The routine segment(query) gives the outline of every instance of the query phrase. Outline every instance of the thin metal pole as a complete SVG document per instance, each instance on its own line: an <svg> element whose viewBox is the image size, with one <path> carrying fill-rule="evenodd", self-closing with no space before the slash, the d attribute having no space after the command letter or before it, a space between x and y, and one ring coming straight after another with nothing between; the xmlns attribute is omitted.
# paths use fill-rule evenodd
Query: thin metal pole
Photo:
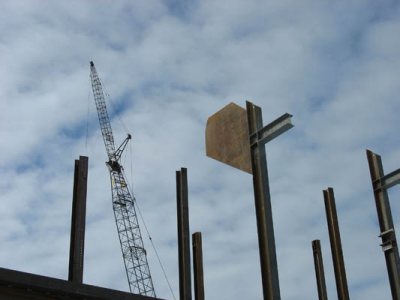
<svg viewBox="0 0 400 300"><path fill-rule="evenodd" d="M202 242L202 236L201 232L195 232L192 236L193 259L194 279L194 290L195 300L203 300L205 299L204 292L204 286L203 265Z"/></svg>
<svg viewBox="0 0 400 300"><path fill-rule="evenodd" d="M261 143L256 142L251 145L251 155L255 203L258 234L259 249L261 269L264 299L269 300L280 300L280 295L278 271L272 215L271 202L269 187L267 166L265 146ZM261 108L249 102L246 103L250 137L255 133L259 132L263 127L262 115Z"/></svg>
<svg viewBox="0 0 400 300"><path fill-rule="evenodd" d="M381 234L382 243L381 245L384 252L387 268L390 285L392 296L394 300L400 300L400 263L399 254L392 217L387 189L382 187L379 188L380 179L384 177L383 167L381 157L369 150L367 150L367 156L374 193L375 201Z"/></svg>
<svg viewBox="0 0 400 300"><path fill-rule="evenodd" d="M339 228L336 207L333 188L329 188L323 191L327 219L330 242L336 283L337 291L339 300L349 300L349 294L346 276L342 247Z"/></svg>
<svg viewBox="0 0 400 300"><path fill-rule="evenodd" d="M191 276L190 253L189 219L188 202L188 195L187 172L187 168L181 168L181 171L176 172L177 200L177 214L178 236L178 249L179 271L180 300L192 300L191 287Z"/></svg>
<svg viewBox="0 0 400 300"><path fill-rule="evenodd" d="M313 242L312 240L312 245L314 260L315 269L316 277L318 292L319 300L328 300L325 278L323 262L320 240L314 240Z"/></svg>
<svg viewBox="0 0 400 300"><path fill-rule="evenodd" d="M69 271L68 280L77 283L83 283L84 251L85 228L86 208L87 184L88 168L88 157L80 156L79 160L75 160L74 180L73 191L71 230L70 246Z"/></svg>

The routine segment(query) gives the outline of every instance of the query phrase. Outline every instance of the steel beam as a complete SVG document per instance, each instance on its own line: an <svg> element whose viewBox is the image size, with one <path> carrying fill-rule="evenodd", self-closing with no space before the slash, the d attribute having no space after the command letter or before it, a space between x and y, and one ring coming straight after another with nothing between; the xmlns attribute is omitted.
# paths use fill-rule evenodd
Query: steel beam
<svg viewBox="0 0 400 300"><path fill-rule="evenodd" d="M177 201L177 215L178 237L178 249L179 271L180 300L192 300L191 287L191 276L190 253L189 217L188 202L188 193L187 172L187 168L181 168L181 170L176 172Z"/></svg>
<svg viewBox="0 0 400 300"><path fill-rule="evenodd" d="M195 300L205 300L204 290L204 286L203 265L202 242L202 236L201 232L195 232L192 236L193 259L194 279L194 292Z"/></svg>
<svg viewBox="0 0 400 300"><path fill-rule="evenodd" d="M400 183L400 169L398 169L378 179L373 182L374 187L374 191L378 191L382 189L386 189L386 190Z"/></svg>
<svg viewBox="0 0 400 300"><path fill-rule="evenodd" d="M258 131L251 135L250 142L251 145L255 143L265 144L293 127L291 120L292 115L287 113L285 113L285 114L275 120Z"/></svg>
<svg viewBox="0 0 400 300"><path fill-rule="evenodd" d="M83 279L84 255L85 224L86 214L87 179L88 173L88 157L80 156L79 160L75 160L72 209L70 249L69 266L69 271L68 280L77 283L82 283Z"/></svg>
<svg viewBox="0 0 400 300"><path fill-rule="evenodd" d="M321 247L320 240L316 240L312 241L312 246L314 259L314 263L316 276L317 285L319 300L327 300L327 292L325 278L323 262Z"/></svg>
<svg viewBox="0 0 400 300"><path fill-rule="evenodd" d="M336 284L338 297L339 300L349 300L349 294L346 276L345 266L344 262L342 246L341 241L338 221L335 201L333 188L329 188L323 191L327 219L330 242L335 275Z"/></svg>
<svg viewBox="0 0 400 300"><path fill-rule="evenodd" d="M247 101L246 106L249 130L249 134L251 153L251 157L253 180L256 213L260 260L264 299L269 300L280 300L280 294L278 270L277 262L272 213L270 192L269 187L266 153L264 145L267 141L271 140L293 126L289 123L291 115L287 114L276 120L267 126L263 127L262 113L261 108Z"/></svg>
<svg viewBox="0 0 400 300"><path fill-rule="evenodd" d="M387 189L397 183L398 183L398 170L387 175L384 175L384 172L381 157L369 150L367 150L367 155L375 201L380 228L382 243L381 245L384 252L386 262L392 297L395 300L400 300L400 261L398 248L396 238Z"/></svg>
<svg viewBox="0 0 400 300"><path fill-rule="evenodd" d="M77 283L59 279L12 270L0 268L0 299L5 300L64 300L123 300L155 300L160 299L151 297L138 295L134 294L91 285Z"/></svg>

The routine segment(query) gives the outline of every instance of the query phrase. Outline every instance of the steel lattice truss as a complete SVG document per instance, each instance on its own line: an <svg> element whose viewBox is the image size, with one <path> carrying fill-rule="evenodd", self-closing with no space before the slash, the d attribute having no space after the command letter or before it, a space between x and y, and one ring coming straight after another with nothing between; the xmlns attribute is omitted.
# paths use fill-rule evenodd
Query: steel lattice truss
<svg viewBox="0 0 400 300"><path fill-rule="evenodd" d="M109 160L107 164L110 174L112 194L112 202L115 219L128 281L131 293L156 297L155 293L141 234L135 207L135 198L131 195L124 177L123 168L119 163L121 155L131 137L130 134L116 151L111 126L106 107L105 99L100 80L95 69L93 62L91 62L91 77L92 87L102 134Z"/></svg>
<svg viewBox="0 0 400 300"><path fill-rule="evenodd" d="M95 69L94 64L91 64L91 71L90 75L91 79L93 93L99 120L100 125L102 134L106 149L107 154L110 160L112 159L115 153L115 148L113 135L110 122L107 111L105 99L100 80Z"/></svg>
<svg viewBox="0 0 400 300"><path fill-rule="evenodd" d="M142 295L155 296L152 280L142 239L134 204L136 200L132 197L127 185L122 172L113 171L109 165L110 171L113 206L114 213L118 232L127 275L130 286L131 292Z"/></svg>

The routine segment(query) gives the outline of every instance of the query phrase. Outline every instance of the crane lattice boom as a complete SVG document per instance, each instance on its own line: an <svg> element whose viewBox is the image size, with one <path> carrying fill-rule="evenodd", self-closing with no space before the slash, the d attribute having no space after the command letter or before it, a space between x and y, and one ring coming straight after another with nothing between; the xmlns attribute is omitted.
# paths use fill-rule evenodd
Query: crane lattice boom
<svg viewBox="0 0 400 300"><path fill-rule="evenodd" d="M105 99L100 80L97 73L93 62L90 62L90 72L92 87L102 134L109 160L107 164L110 173L112 196L112 204L118 233L129 286L131 292L137 294L156 297L144 247L135 207L135 199L130 192L125 179L123 168L120 164L119 160L128 142L131 138L130 134L115 151L114 139L108 114L107 112Z"/></svg>

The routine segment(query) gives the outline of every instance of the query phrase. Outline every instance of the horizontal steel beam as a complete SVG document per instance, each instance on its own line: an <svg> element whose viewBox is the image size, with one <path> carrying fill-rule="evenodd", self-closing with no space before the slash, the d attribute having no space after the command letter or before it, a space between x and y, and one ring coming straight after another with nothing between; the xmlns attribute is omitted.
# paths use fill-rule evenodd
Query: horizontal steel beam
<svg viewBox="0 0 400 300"><path fill-rule="evenodd" d="M126 300L156 300L156 298L148 297L110 289L84 284L38 275L13 270L0 268L0 299L29 299L57 300L72 299L103 300L113 300L117 299Z"/></svg>
<svg viewBox="0 0 400 300"><path fill-rule="evenodd" d="M374 191L377 191L383 189L388 189L396 185L396 184L400 184L400 169L398 169L386 175L385 175L379 179L375 181L374 180L373 186L374 184Z"/></svg>
<svg viewBox="0 0 400 300"><path fill-rule="evenodd" d="M264 127L258 131L250 135L250 144L253 145L257 143L260 144L264 144L272 140L283 133L295 126L291 123L291 119L292 115L287 113L286 113Z"/></svg>

